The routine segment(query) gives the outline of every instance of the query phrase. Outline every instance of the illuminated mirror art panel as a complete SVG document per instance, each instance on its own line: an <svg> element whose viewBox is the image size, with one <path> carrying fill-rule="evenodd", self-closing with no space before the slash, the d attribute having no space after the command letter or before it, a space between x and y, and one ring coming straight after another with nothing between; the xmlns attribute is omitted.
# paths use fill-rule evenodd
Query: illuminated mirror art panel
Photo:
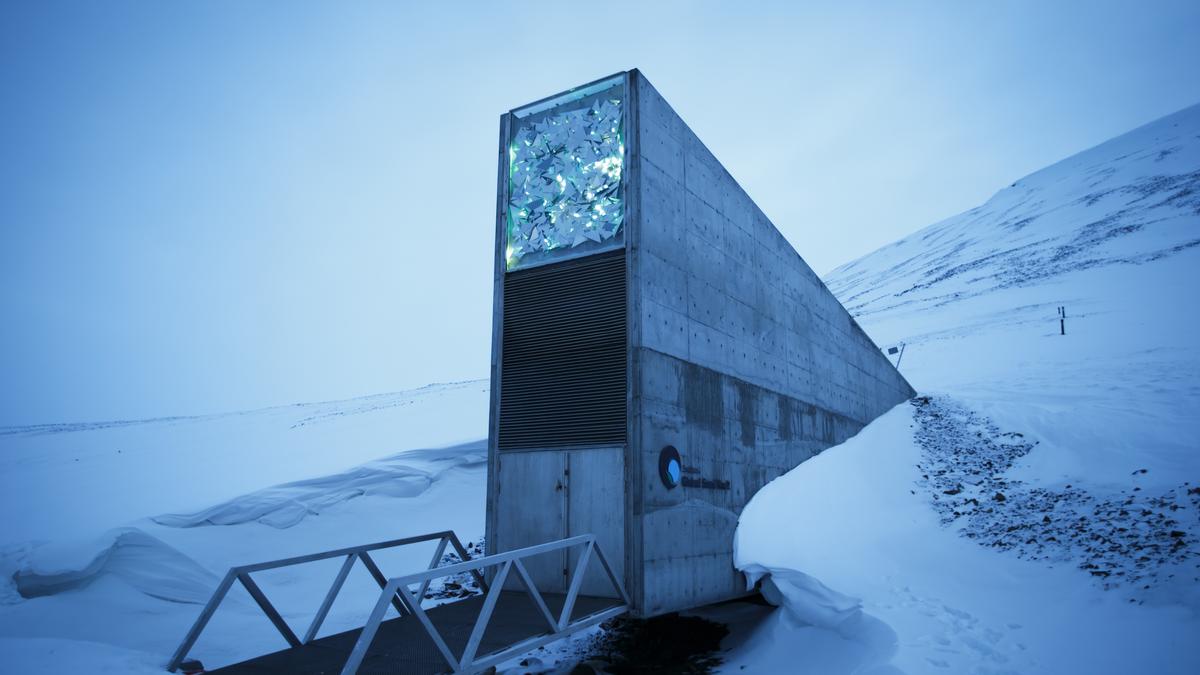
<svg viewBox="0 0 1200 675"><path fill-rule="evenodd" d="M617 248L623 245L624 201L623 189L624 137L623 113L625 90L624 75L512 112L509 148L506 261L509 270Z"/></svg>

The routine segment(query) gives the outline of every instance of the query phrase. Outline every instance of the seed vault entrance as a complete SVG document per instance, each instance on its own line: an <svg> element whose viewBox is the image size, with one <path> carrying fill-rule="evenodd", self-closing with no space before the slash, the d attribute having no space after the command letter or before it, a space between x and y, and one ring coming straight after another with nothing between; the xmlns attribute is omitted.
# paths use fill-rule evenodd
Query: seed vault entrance
<svg viewBox="0 0 1200 675"><path fill-rule="evenodd" d="M539 451L502 453L498 460L499 496L495 535L497 550L510 550L584 534L595 534L601 550L619 552L624 550L624 448L590 448L567 451ZM563 549L528 559L526 566L537 587L548 592L565 592L578 560L579 550ZM580 591L586 596L616 597L614 590L599 566L590 566ZM610 559L615 576L623 579L623 556L615 553ZM518 500L507 495L520 495Z"/></svg>
<svg viewBox="0 0 1200 675"><path fill-rule="evenodd" d="M501 141L495 322L493 341L493 389L488 512L489 551L505 551L583 534L594 534L621 579L624 575L627 440L629 417L628 261L625 236L626 76L621 74L504 115ZM580 553L563 549L526 561L538 589L565 592ZM581 593L612 597L612 587L597 566L585 577Z"/></svg>
<svg viewBox="0 0 1200 675"><path fill-rule="evenodd" d="M762 486L830 446L843 442L914 391L740 186L642 75L632 70L511 111L501 118L496 226L487 535L490 554L592 533L629 592L631 611L646 617L737 597L746 592L745 579L734 566L733 537L742 509ZM539 589L561 592L575 562L558 549L528 563ZM597 575L582 588L587 595L608 593Z"/></svg>

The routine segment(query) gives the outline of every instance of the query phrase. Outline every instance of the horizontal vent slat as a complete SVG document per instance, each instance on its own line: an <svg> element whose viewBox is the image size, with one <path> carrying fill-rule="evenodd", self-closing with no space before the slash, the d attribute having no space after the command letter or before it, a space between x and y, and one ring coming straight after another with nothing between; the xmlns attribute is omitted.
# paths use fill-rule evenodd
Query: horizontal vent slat
<svg viewBox="0 0 1200 675"><path fill-rule="evenodd" d="M624 251L614 252L506 274L504 281L498 445L499 449L542 449L605 444L624 444L627 425L627 321Z"/></svg>

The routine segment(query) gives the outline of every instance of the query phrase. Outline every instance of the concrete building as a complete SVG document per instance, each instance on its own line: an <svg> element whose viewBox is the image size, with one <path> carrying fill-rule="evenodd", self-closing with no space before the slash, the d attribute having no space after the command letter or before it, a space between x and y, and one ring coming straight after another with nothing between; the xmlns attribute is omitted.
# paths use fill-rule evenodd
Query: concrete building
<svg viewBox="0 0 1200 675"><path fill-rule="evenodd" d="M628 589L636 613L653 615L744 595L744 580L732 565L732 538L742 507L769 481L853 434L884 412L915 392L762 212L640 72L631 70L512 111L501 117L495 279L487 529L489 554L584 533L594 533ZM564 590L571 561L556 552L531 565L531 575L542 590ZM584 593L605 594L608 589L596 569L584 585Z"/></svg>

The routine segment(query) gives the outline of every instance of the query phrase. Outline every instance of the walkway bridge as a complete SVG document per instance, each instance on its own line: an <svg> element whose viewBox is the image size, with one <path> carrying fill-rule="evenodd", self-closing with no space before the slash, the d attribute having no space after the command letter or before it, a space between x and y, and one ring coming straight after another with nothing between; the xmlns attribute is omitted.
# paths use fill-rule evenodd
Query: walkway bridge
<svg viewBox="0 0 1200 675"><path fill-rule="evenodd" d="M592 534L588 534L473 559L452 530L230 568L166 667L175 673L186 661L193 646L236 581L243 586L289 645L287 649L207 672L228 675L246 675L267 673L314 674L385 672L420 673L476 673L588 627L629 611L630 599ZM253 573L333 558L342 558L344 562L302 638L297 636L252 578ZM361 562L382 590L363 628L317 638L318 633L355 562ZM538 591L526 565L531 557L567 549L578 554L565 594ZM433 541L439 542L428 569L394 578L386 578L370 554L375 551ZM425 596L433 580L463 573L471 574L483 593L445 604L433 604ZM612 585L614 599L581 594L584 577L596 561ZM437 566L450 546L462 562ZM389 605L401 616L385 620Z"/></svg>

